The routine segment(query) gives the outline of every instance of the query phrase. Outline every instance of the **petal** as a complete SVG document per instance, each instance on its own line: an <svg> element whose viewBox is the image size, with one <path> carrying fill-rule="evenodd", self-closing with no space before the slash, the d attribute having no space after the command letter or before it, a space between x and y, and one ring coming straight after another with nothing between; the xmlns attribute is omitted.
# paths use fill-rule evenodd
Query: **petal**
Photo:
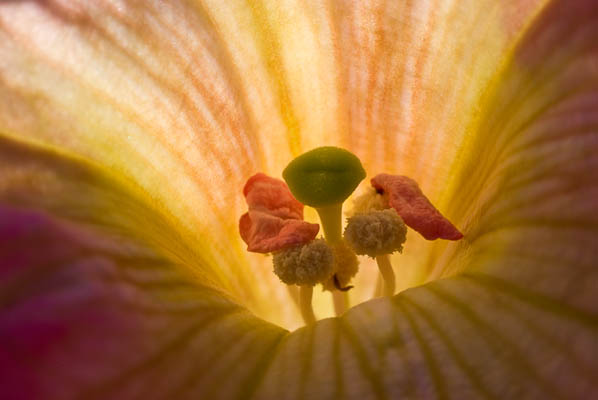
<svg viewBox="0 0 598 400"><path fill-rule="evenodd" d="M593 0L566 1L555 1L539 16L488 93L483 106L483 116L473 128L478 132L460 153L463 168L449 186L447 212L468 233L465 239L457 243L439 243L428 261L428 268L441 276L443 272L454 276L403 292L391 299L381 299L355 307L341 319L327 320L286 337L258 391L258 398L407 398L584 399L598 397L598 305L596 288L598 284L598 215L595 208L598 195L597 159L598 49L594 39L598 33L598 7ZM301 364L295 361L310 348Z"/></svg>
<svg viewBox="0 0 598 400"><path fill-rule="evenodd" d="M14 399L47 399L96 398L129 399L135 396L155 399L196 397L200 393L211 399L213 392L221 398L236 397L250 389L261 372L260 366L283 336L284 331L257 319L213 290L201 285L187 272L150 249L126 237L106 236L93 229L53 218L46 214L1 205L0 210L0 336L2 347L0 354L0 397ZM226 386L221 383L234 376L236 384Z"/></svg>
<svg viewBox="0 0 598 400"><path fill-rule="evenodd" d="M596 290L598 283L598 216L596 209L598 178L596 171L597 160L598 49L593 39L598 33L598 6L594 1L553 1L535 22L490 90L483 107L483 116L474 128L478 132L460 155L462 169L448 187L447 214L468 233L459 243L439 244L428 261L429 270L454 276L403 292L392 299L381 299L355 307L341 319L321 321L318 325L294 332L284 342L258 392L257 398L407 398L584 399L598 397L598 304ZM302 363L295 362L306 347L312 350Z"/></svg>
<svg viewBox="0 0 598 400"><path fill-rule="evenodd" d="M346 147L357 154L369 171L399 173L413 177L436 206L445 211L457 153L474 133L470 128L480 117L476 111L489 84L544 1L505 2L436 0L423 2L347 1L336 2L274 1L156 1L134 2L122 0L79 2L53 1L3 2L0 9L0 125L2 132L61 148L98 163L128 181L135 182L159 211L172 215L187 244L198 249L203 259L218 260L217 272L234 296L263 318L272 315L272 296L280 303L290 300L262 256L247 253L238 232L238 217L246 211L239 190L253 170L277 176L292 157L308 149L326 144ZM429 244L412 238L402 260L401 287L410 287L433 277L419 263L430 250ZM358 302L370 297L374 275L361 274L351 295ZM319 302L324 314L332 309L329 301Z"/></svg>
<svg viewBox="0 0 598 400"><path fill-rule="evenodd" d="M438 281L416 289L411 289L392 299L381 299L363 304L351 310L342 318L324 320L313 326L296 331L284 338L254 398L261 399L283 398L288 399L363 399L427 398L464 399L517 399L526 398L585 399L595 397L598 392L595 376L598 371L596 340L598 325L598 315L575 307L525 287L489 281L478 275Z"/></svg>
<svg viewBox="0 0 598 400"><path fill-rule="evenodd" d="M449 198L445 184L453 175L452 166L464 140L477 132L470 125L479 120L481 99L511 55L515 44L547 1L523 0L503 2L466 0L462 1L444 0L391 2L374 0L356 2L345 0L336 4L334 17L339 70L337 74L341 93L341 117L346 120L341 130L343 140L360 158L371 175L381 172L405 175L415 179L432 202L441 209Z"/></svg>
<svg viewBox="0 0 598 400"><path fill-rule="evenodd" d="M127 185L96 166L54 151L0 137L0 338L3 345L0 355L0 397L15 399L42 398L46 399L97 398L129 399L136 396L147 398L232 398L251 390L262 371L260 365L266 361L286 331L260 320L233 302L228 294L219 289L218 272L208 270L215 265L185 246L185 240L172 227L172 219L150 207L134 185ZM238 385L222 385L233 376Z"/></svg>
<svg viewBox="0 0 598 400"><path fill-rule="evenodd" d="M391 299L381 299L358 306L338 320L327 320L286 337L259 391L259 398L407 398L584 399L598 397L598 305L596 288L598 284L598 215L595 208L598 195L597 159L598 48L594 39L598 33L598 7L594 0L561 1L551 3L524 37L486 100L483 117L477 124L478 133L463 151L464 163L451 187L448 212L468 232L465 239L435 251L428 266L458 275L405 291ZM306 347L312 350L302 363L294 362Z"/></svg>
<svg viewBox="0 0 598 400"><path fill-rule="evenodd" d="M256 94L255 83L241 83L224 41L204 6L190 2L145 2L105 1L92 3L52 0L24 2L2 2L0 10L0 131L5 135L35 142L45 147L57 148L96 164L129 185L133 182L151 208L169 216L182 245L196 253L186 261L201 260L199 270L258 314L269 319L282 312L272 309L270 299L288 300L288 295L261 256L248 255L238 233L238 218L244 211L245 203L240 191L249 171L267 170L291 158L288 151L271 149L267 143L279 144L287 140L279 128L274 130L272 140L255 135L257 131L269 131L270 119L244 108L244 104L271 102L269 90ZM144 223L139 223L138 230L144 231ZM285 317L273 317L281 323Z"/></svg>
<svg viewBox="0 0 598 400"><path fill-rule="evenodd" d="M378 191L389 195L388 203L390 207L394 208L408 226L420 233L426 240L434 240L439 238L451 240L459 240L464 236L455 228L453 224L444 217L440 213L423 194L415 181L407 177L403 176L384 174L377 174L371 181L372 186Z"/></svg>

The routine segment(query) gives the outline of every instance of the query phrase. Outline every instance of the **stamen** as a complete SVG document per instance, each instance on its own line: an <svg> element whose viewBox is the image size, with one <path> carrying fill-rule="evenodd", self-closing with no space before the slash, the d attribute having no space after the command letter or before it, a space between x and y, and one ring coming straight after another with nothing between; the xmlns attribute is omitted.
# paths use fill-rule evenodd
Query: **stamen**
<svg viewBox="0 0 598 400"><path fill-rule="evenodd" d="M343 238L342 240L336 243L332 248L334 256L334 276L323 284L324 289L331 291L336 315L341 315L346 312L349 307L349 297L347 291L342 291L345 287L349 288L348 284L358 271L358 260L356 255Z"/></svg>
<svg viewBox="0 0 598 400"><path fill-rule="evenodd" d="M389 208L387 196L386 197L382 194L372 187L368 187L361 195L355 197L352 202L352 207L350 211L350 215L353 215L361 213L368 213L372 211L380 211Z"/></svg>
<svg viewBox="0 0 598 400"><path fill-rule="evenodd" d="M380 273L379 282L383 280L383 287L382 292L384 296L392 296L395 291L395 276L390 261L389 254L397 251L401 253L406 237L406 226L394 209L376 210L376 197L382 197L371 192L368 197L362 196L358 200L358 208L360 212L350 217L344 233L346 240L350 244L357 254L369 256L376 259ZM379 297L377 292L374 297Z"/></svg>
<svg viewBox="0 0 598 400"><path fill-rule="evenodd" d="M379 273L377 274L376 285L373 294L372 298L378 298L383 296L383 292L384 280L381 274Z"/></svg>
<svg viewBox="0 0 598 400"><path fill-rule="evenodd" d="M343 314L349 309L349 302L348 293L336 290L332 291L332 296L335 313L338 317Z"/></svg>
<svg viewBox="0 0 598 400"><path fill-rule="evenodd" d="M326 241L333 246L335 259L335 271L339 272L348 268L350 269L349 274L349 279L356 274L358 267L358 261L351 249L345 245L342 235L342 203L326 207L316 208L323 228ZM346 293L352 286L343 288L339 280L338 274L335 273L332 280L334 289L324 284L324 288L332 291L332 295L335 314L339 316L345 313L350 308L348 293ZM353 255L355 261L351 263L350 255ZM343 275L348 275L344 272ZM347 252L351 253L349 256Z"/></svg>
<svg viewBox="0 0 598 400"><path fill-rule="evenodd" d="M385 296L392 296L395 291L395 277L388 254L402 251L402 246L406 238L406 225L420 233L425 239L432 240L440 238L452 240L458 240L464 237L460 231L435 208L423 194L416 182L409 177L384 174L378 174L371 181L373 188L355 199L353 210L344 233L345 238L357 254L375 257L379 268L382 279L378 281L378 286L383 281L383 292ZM379 286L374 295L378 294Z"/></svg>
<svg viewBox="0 0 598 400"><path fill-rule="evenodd" d="M379 255L392 253L397 251L401 253L406 237L407 228L394 209L388 209L380 211L373 211L366 213L357 214L349 218L344 234L346 240L358 255L367 255L373 258Z"/></svg>
<svg viewBox="0 0 598 400"><path fill-rule="evenodd" d="M417 231L427 240L434 240L439 238L451 240L459 240L463 238L463 234L447 219L437 210L422 192L418 185L413 179L403 176L384 174L378 174L370 181L376 190L383 190L384 196L388 196L388 205L393 208L404 221L406 225Z"/></svg>
<svg viewBox="0 0 598 400"><path fill-rule="evenodd" d="M388 253L383 255L376 256L376 261L379 268L380 273L384 281L383 296L390 296L394 295L395 289L395 276L390 260Z"/></svg>
<svg viewBox="0 0 598 400"><path fill-rule="evenodd" d="M299 287L296 285L285 285L287 288L289 295L295 304L297 308L300 308L299 295Z"/></svg>
<svg viewBox="0 0 598 400"><path fill-rule="evenodd" d="M313 324L316 320L312 305L313 286L305 285L304 286L300 286L299 293L300 311L306 325Z"/></svg>
<svg viewBox="0 0 598 400"><path fill-rule="evenodd" d="M273 254L273 271L283 283L290 285L308 285L312 286L330 279L334 271L334 261L333 250L323 239L316 239L304 245L278 251Z"/></svg>

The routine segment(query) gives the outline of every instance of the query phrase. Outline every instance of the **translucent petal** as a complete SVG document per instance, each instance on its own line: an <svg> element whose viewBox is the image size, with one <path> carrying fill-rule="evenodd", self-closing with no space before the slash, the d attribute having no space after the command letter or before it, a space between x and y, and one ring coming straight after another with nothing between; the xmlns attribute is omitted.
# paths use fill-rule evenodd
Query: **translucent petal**
<svg viewBox="0 0 598 400"><path fill-rule="evenodd" d="M543 0L513 2L436 0L395 2L369 1L308 2L295 0L233 1L79 1L52 0L2 3L0 15L0 131L62 148L103 165L125 180L134 181L152 200L153 206L174 217L178 231L186 231L188 241L207 259L218 260L218 272L237 298L248 297L244 304L257 314L292 327L293 321L270 310L273 297L281 304L290 300L272 272L268 258L248 253L238 235L238 219L246 210L240 190L247 178L259 170L277 178L291 158L310 148L329 144L345 147L358 154L372 176L379 172L398 173L413 177L443 214L451 194L447 189L460 148L476 132L469 127L479 119L479 108L484 92L508 59L516 41L542 5ZM420 262L430 245L411 237L398 273L402 289L435 278ZM351 295L353 303L368 299L373 289L374 274L361 274ZM330 299L316 298L321 315L330 315ZM258 296L246 297L248 286ZM307 215L315 223L315 212ZM290 319L300 321L298 312Z"/></svg>
<svg viewBox="0 0 598 400"><path fill-rule="evenodd" d="M451 271L457 275L406 291L391 299L381 299L358 306L341 319L329 320L287 336L260 388L258 398L449 398L537 398L584 399L598 396L598 306L596 291L598 284L598 217L596 210L598 191L597 161L598 47L593 39L598 33L598 8L593 1L559 2L552 3L534 24L491 89L482 109L484 115L475 128L479 133L466 143L452 188L455 194L446 209L465 225L466 239L453 248L435 249L429 261L430 270ZM308 357L300 364L291 361L307 349Z"/></svg>

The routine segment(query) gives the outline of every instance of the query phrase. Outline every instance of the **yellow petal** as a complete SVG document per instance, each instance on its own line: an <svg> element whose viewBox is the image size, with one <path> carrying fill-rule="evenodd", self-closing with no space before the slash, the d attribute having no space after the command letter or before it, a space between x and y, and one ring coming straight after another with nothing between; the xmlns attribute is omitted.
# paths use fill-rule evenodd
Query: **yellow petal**
<svg viewBox="0 0 598 400"><path fill-rule="evenodd" d="M0 10L0 77L0 127L4 132L64 148L109 168L112 172L139 185L152 200L153 206L172 215L186 242L209 260L218 260L218 272L234 296L247 299L244 304L263 318L296 327L299 313L271 309L271 298L284 305L289 299L263 257L247 254L237 234L237 219L245 210L240 190L247 177L260 170L276 177L294 155L313 147L329 144L348 147L360 156L372 175L382 171L411 175L435 203L446 202L446 187L457 153L474 131L468 127L478 119L477 109L485 89L508 58L514 43L543 2L512 3L439 1L386 3L381 1L327 3L290 1L144 2L109 1L76 3L57 0L46 2L8 2ZM428 246L414 238L401 262L399 288L409 287L433 278L419 263ZM373 279L363 273L352 301L365 301L373 289Z"/></svg>
<svg viewBox="0 0 598 400"><path fill-rule="evenodd" d="M247 306L270 319L285 322L279 311L267 309L265 299L278 296L283 304L289 299L263 262L250 262L238 237L237 220L242 211L243 199L240 193L243 181L250 173L270 168L274 162L288 159L284 152L269 146L267 137L261 138L256 132L269 131L270 117L258 128L248 121L258 118L242 105L254 101L240 89L240 80L227 72L234 69L226 53L226 47L205 11L200 6L179 4L163 6L158 2L141 5L118 3L73 4L59 1L46 3L3 3L0 13L1 85L0 128L14 137L27 137L46 145L56 146L97 162L125 180L135 182L151 201L151 207L173 216L175 227L186 246L190 245L207 263L197 263L203 268L212 268L212 281L224 282L231 295L245 300ZM273 132L272 138L283 137L279 130ZM266 89L263 96L272 97Z"/></svg>
<svg viewBox="0 0 598 400"><path fill-rule="evenodd" d="M133 395L180 398L199 391L209 397L211 392L226 398L235 397L252 388L256 379L263 374L261 367L286 332L257 318L230 300L230 296L206 286L213 285L199 257L192 263L183 264L190 253L171 228L169 218L156 212L140 201L132 187L126 187L93 165L33 146L3 139L0 143L0 294L0 337L5 348L0 357L0 395L9 398L129 398ZM236 385L222 385L231 375L235 375Z"/></svg>
<svg viewBox="0 0 598 400"><path fill-rule="evenodd" d="M461 166L455 166L456 177L451 183L447 210L463 227L467 238L456 246L439 244L430 255L427 268L440 276L458 275L406 291L392 299L382 299L358 306L341 319L323 321L315 326L294 332L285 340L256 398L456 398L561 398L591 398L597 395L598 353L598 308L596 299L598 244L596 127L598 98L597 49L592 39L598 32L598 9L593 1L555 2L547 8L521 42L484 100L483 115L472 128L478 133L467 140L460 156ZM302 365L290 361L309 349Z"/></svg>

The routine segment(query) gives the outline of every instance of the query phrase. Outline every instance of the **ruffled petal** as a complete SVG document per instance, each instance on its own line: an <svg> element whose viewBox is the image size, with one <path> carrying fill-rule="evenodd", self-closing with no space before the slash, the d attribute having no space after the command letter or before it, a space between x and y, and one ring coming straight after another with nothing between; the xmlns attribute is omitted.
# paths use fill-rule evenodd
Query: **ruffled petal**
<svg viewBox="0 0 598 400"><path fill-rule="evenodd" d="M303 221L303 205L294 198L287 185L282 181L268 176L260 172L248 180L243 190L250 211L242 215L239 222L239 229L241 237L248 245L247 250L253 252L268 253L290 247L307 243L315 238L319 230L319 225Z"/></svg>
<svg viewBox="0 0 598 400"><path fill-rule="evenodd" d="M415 181L407 177L403 176L384 174L377 174L371 181L372 186L377 190L388 196L388 200L389 206L395 209L406 225L417 231L427 240L434 240L439 238L451 240L458 240L464 237L461 232L436 209L424 195Z"/></svg>

